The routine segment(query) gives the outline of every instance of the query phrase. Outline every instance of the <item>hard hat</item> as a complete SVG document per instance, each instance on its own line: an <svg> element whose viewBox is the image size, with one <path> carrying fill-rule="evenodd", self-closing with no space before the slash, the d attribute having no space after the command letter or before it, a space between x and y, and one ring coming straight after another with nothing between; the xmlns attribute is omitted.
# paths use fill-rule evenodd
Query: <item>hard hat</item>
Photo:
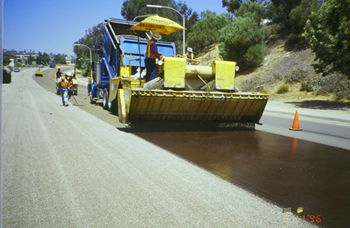
<svg viewBox="0 0 350 228"><path fill-rule="evenodd" d="M190 47L188 47L187 50L189 52L193 52L193 49Z"/></svg>
<svg viewBox="0 0 350 228"><path fill-rule="evenodd" d="M156 32L151 32L150 30L149 34L151 37L158 41L162 39L162 38L161 34L160 34Z"/></svg>

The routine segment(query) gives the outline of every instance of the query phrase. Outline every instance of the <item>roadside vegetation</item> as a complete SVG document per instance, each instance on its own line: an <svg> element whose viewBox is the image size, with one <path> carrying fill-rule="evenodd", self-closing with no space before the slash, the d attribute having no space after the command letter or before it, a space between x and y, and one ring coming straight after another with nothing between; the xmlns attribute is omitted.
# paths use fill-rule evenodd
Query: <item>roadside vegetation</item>
<svg viewBox="0 0 350 228"><path fill-rule="evenodd" d="M15 67L23 67L24 65L28 66L37 65L48 65L48 63L53 61L54 62L57 64L66 64L66 59L67 55L63 54L55 54L51 53L49 54L45 52L38 52L36 56L30 55L26 61L21 62L17 62L15 63ZM3 65L5 66L9 65L11 61L10 58L4 58L3 61ZM18 52L15 50L11 50L10 53L12 54ZM34 53L34 51L29 52L32 53Z"/></svg>
<svg viewBox="0 0 350 228"><path fill-rule="evenodd" d="M197 13L187 6L186 2L171 0L125 0L122 5L121 14L126 20L132 20L138 15L157 14L171 19L182 25L182 17L172 10L148 8L146 4L162 5L174 8L186 17L186 46L193 48L198 58L203 57L208 63L210 58L229 60L238 62L241 70L236 80L237 87L243 91L264 91L270 94L278 94L282 95L293 94L300 96L310 97L315 95L330 96L334 99L350 100L350 61L350 5L349 1L329 0L223 0L219 3L227 9L227 13L218 15L210 11ZM103 24L102 23L86 31L86 35L75 43L84 44L92 48L93 59L97 59L97 55L102 55ZM74 51L78 57L77 62L78 67L82 68L82 73L89 72L89 49L81 47L75 47ZM176 43L178 53L182 53L182 33L178 32L168 36L164 36L164 40ZM207 55L212 51L216 53Z"/></svg>

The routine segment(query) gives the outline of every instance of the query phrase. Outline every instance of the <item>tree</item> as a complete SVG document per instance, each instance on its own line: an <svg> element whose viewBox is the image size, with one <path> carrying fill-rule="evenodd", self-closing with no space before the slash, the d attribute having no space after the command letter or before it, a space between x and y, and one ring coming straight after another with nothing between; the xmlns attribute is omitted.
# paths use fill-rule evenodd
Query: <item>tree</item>
<svg viewBox="0 0 350 228"><path fill-rule="evenodd" d="M159 5L171 7L177 9L176 4L173 0L127 0L123 2L122 6L121 15L126 19L132 21L135 17L143 15L156 14L162 15L167 17L173 19L173 13L169 10L162 10L164 9L159 10L155 8L149 8L148 9L147 4L155 5Z"/></svg>
<svg viewBox="0 0 350 228"><path fill-rule="evenodd" d="M44 65L48 64L49 61L50 63L50 58L48 54L45 51L44 53L38 52L38 55L36 59L37 64L44 64Z"/></svg>
<svg viewBox="0 0 350 228"><path fill-rule="evenodd" d="M316 55L316 59L318 63L314 65L316 71L325 73L326 74L335 71L339 71L349 76L350 77L350 18L349 19L350 11L350 1L328 0L323 3L319 10L313 11L309 19L306 24L304 35L308 41Z"/></svg>
<svg viewBox="0 0 350 228"><path fill-rule="evenodd" d="M290 12L289 17L290 22L291 26L291 32L297 35L300 35L304 30L304 29L306 22L310 15L312 11L319 8L321 4L319 0L302 0L301 4L296 7Z"/></svg>
<svg viewBox="0 0 350 228"><path fill-rule="evenodd" d="M82 69L82 74L83 76L87 76L90 75L90 59L83 56L81 56L76 59L76 64L77 68Z"/></svg>
<svg viewBox="0 0 350 228"><path fill-rule="evenodd" d="M200 51L206 46L216 43L218 43L219 39L219 35L218 31L229 23L230 19L228 15L223 14L219 16L212 12L208 11L202 14L202 19L197 22L192 28L190 34L189 32L187 37L188 45L195 49L193 50Z"/></svg>
<svg viewBox="0 0 350 228"><path fill-rule="evenodd" d="M92 57L93 59L97 59L97 55L102 56L103 54L102 49L104 30L104 25L105 24L101 23L97 25L92 27L85 31L85 35L84 37L79 39L76 43L83 44L91 48L92 52ZM74 49L74 53L75 52L77 56L79 56L83 55L89 58L90 58L90 53L89 49L77 47L75 45Z"/></svg>
<svg viewBox="0 0 350 228"><path fill-rule="evenodd" d="M91 48L92 56L92 60L97 59L97 56L101 56L103 55L102 48L104 32L104 25L105 24L101 23L96 26L94 26L85 31L85 35L84 37L79 39L76 43L83 44ZM87 74L83 74L86 72L90 72L90 51L88 48L84 47L74 46L74 50L73 50L77 57L77 61L76 64L78 68L82 69L82 74L85 75L89 75ZM87 62L84 61L87 59Z"/></svg>
<svg viewBox="0 0 350 228"><path fill-rule="evenodd" d="M238 18L238 16L243 17L249 17L254 20L257 24L260 24L265 14L265 7L257 2L249 1L248 3L247 1L240 5L241 6L237 9L239 10L235 10L235 14Z"/></svg>
<svg viewBox="0 0 350 228"><path fill-rule="evenodd" d="M259 27L259 25L252 19L248 17L239 17L220 30L220 42L219 47L220 53L225 60L237 61L239 65L242 69L247 69L255 67L259 65L263 61L264 57L264 47L265 30Z"/></svg>
<svg viewBox="0 0 350 228"><path fill-rule="evenodd" d="M233 13L237 10L238 10L240 6L244 1L245 0L222 0L222 5L223 7L227 7L227 11Z"/></svg>
<svg viewBox="0 0 350 228"><path fill-rule="evenodd" d="M30 64L31 65L33 61L37 60L31 55L28 57L28 64Z"/></svg>
<svg viewBox="0 0 350 228"><path fill-rule="evenodd" d="M255 2L259 4L264 6L267 5L268 0L222 0L222 5L223 7L227 7L227 11L232 13L236 13L236 11L240 8L242 4L250 2Z"/></svg>
<svg viewBox="0 0 350 228"><path fill-rule="evenodd" d="M301 0L271 0L270 4L267 7L267 17L273 21L273 23L281 23L285 25L286 29L290 29L291 25L290 23L289 16L290 12L301 3Z"/></svg>
<svg viewBox="0 0 350 228"><path fill-rule="evenodd" d="M62 54L57 54L56 56L55 54L54 61L56 64L65 64L66 62L66 56Z"/></svg>

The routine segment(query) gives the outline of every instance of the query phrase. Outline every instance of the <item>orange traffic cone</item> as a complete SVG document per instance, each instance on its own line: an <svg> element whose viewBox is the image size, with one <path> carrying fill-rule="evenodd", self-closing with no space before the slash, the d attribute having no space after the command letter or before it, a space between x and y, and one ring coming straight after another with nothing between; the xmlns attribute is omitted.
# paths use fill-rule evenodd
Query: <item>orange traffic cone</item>
<svg viewBox="0 0 350 228"><path fill-rule="evenodd" d="M299 127L299 123L298 112L296 109L296 111L293 123L292 128L289 128L289 130L297 131L301 131L303 130Z"/></svg>

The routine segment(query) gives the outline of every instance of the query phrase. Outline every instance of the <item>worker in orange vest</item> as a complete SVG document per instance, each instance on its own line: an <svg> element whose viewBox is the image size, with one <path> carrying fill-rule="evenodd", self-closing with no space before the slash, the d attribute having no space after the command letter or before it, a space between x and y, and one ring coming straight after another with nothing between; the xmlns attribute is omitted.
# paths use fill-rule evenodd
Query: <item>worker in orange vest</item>
<svg viewBox="0 0 350 228"><path fill-rule="evenodd" d="M66 73L64 76L60 78L58 82L60 87L61 92L60 92L62 99L63 106L67 106L69 105L68 102L68 89L70 84L68 80L68 76Z"/></svg>
<svg viewBox="0 0 350 228"><path fill-rule="evenodd" d="M156 44L156 40L157 41L161 40L162 36L158 33L152 32L148 32L149 36L151 37L149 41L148 42L145 55L146 74L145 76L146 82L147 82L155 78L157 74L157 70L156 59L159 59L161 55L158 53L158 49Z"/></svg>

